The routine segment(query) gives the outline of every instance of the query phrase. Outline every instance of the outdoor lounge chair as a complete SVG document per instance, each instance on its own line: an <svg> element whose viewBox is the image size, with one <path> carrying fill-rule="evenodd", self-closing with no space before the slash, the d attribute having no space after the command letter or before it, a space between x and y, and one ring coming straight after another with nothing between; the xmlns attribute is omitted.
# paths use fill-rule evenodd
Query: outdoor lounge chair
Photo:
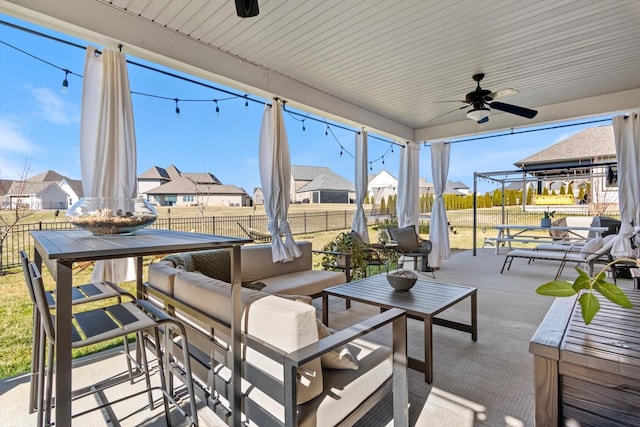
<svg viewBox="0 0 640 427"><path fill-rule="evenodd" d="M428 257L432 250L432 245L431 241L420 238L416 231L414 226L410 225L402 228L389 228L388 231L392 240L397 246L396 251L404 257L410 257L414 258L414 270L418 270L417 266L418 258L422 258L421 267L419 271L431 273L432 277L435 278L434 269L429 266ZM401 263L400 258L398 263Z"/></svg>
<svg viewBox="0 0 640 427"><path fill-rule="evenodd" d="M238 226L246 233L248 237L255 241L260 242L270 242L272 239L271 233L267 232L261 231L254 228L248 227L243 226L240 222L237 222Z"/></svg>
<svg viewBox="0 0 640 427"><path fill-rule="evenodd" d="M560 276L566 264L574 262L578 265L583 265L585 269L588 269L589 274L593 276L594 264L613 261L612 257L610 253L617 235L609 235L604 238L594 238L584 244L579 252L568 250L563 251L559 250L540 250L516 249L509 252L506 256L501 271L501 275L504 271L505 265L509 271L514 258L524 258L529 260L529 262L537 260L559 261L560 265L555 277L555 281ZM611 269L613 280L616 281L616 273L615 269Z"/></svg>

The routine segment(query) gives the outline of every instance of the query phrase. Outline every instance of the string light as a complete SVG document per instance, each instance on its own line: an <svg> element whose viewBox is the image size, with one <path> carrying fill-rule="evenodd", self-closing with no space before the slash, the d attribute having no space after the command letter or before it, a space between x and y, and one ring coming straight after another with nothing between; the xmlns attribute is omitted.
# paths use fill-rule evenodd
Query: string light
<svg viewBox="0 0 640 427"><path fill-rule="evenodd" d="M244 102L245 109L248 109L249 105L248 100L248 94L246 94L244 95L245 99L245 104Z"/></svg>
<svg viewBox="0 0 640 427"><path fill-rule="evenodd" d="M327 124L325 131L325 136L328 136L329 129L329 125Z"/></svg>
<svg viewBox="0 0 640 427"><path fill-rule="evenodd" d="M372 164L372 162L369 162L370 170L371 171L373 171Z"/></svg>
<svg viewBox="0 0 640 427"><path fill-rule="evenodd" d="M306 131L305 123L305 119L302 119L302 131Z"/></svg>
<svg viewBox="0 0 640 427"><path fill-rule="evenodd" d="M343 154L343 148L341 145L340 156L344 155Z"/></svg>
<svg viewBox="0 0 640 427"><path fill-rule="evenodd" d="M214 99L213 101L216 105L215 111L217 116L219 116L220 111L218 103L218 100Z"/></svg>
<svg viewBox="0 0 640 427"><path fill-rule="evenodd" d="M68 75L70 71L71 70L65 69L62 70L65 72L65 76L63 81L62 84L61 91L63 94L67 94L68 92L68 85L69 87L68 79Z"/></svg>
<svg viewBox="0 0 640 427"><path fill-rule="evenodd" d="M178 104L179 100L178 98L174 98L175 104L176 105L175 110L176 118L180 118L180 109Z"/></svg>

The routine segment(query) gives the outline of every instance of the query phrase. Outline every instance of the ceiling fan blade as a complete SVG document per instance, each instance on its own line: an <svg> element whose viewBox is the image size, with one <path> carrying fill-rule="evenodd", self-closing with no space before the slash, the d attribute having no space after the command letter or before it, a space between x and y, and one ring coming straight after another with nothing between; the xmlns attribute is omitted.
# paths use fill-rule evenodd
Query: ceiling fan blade
<svg viewBox="0 0 640 427"><path fill-rule="evenodd" d="M506 88L492 93L487 96L492 100L496 100L496 99L514 95L518 93L519 93L519 91L515 89L510 88Z"/></svg>
<svg viewBox="0 0 640 427"><path fill-rule="evenodd" d="M463 103L467 104L467 101L465 100L445 100L441 101L435 101L432 103L450 103L454 102L459 103Z"/></svg>
<svg viewBox="0 0 640 427"><path fill-rule="evenodd" d="M495 101L490 103L489 104L492 108L506 112L524 117L530 119L534 118L538 112L534 110L522 107Z"/></svg>
<svg viewBox="0 0 640 427"><path fill-rule="evenodd" d="M468 108L470 107L468 105L464 105L464 106L456 108L452 110L448 111L433 118L427 121L427 123L435 120L446 115L456 111Z"/></svg>

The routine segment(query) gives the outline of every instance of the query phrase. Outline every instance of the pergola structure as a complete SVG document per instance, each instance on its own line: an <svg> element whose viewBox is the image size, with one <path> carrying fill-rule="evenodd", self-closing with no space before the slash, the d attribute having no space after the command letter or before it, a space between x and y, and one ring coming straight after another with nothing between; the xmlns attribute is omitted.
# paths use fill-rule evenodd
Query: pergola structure
<svg viewBox="0 0 640 427"><path fill-rule="evenodd" d="M474 172L473 195L474 193L473 216L473 255L476 256L477 242L477 216L478 180L485 180L493 182L499 185L502 193L501 218L501 223L505 224L505 192L506 188L509 184L516 183L520 184L524 195L529 182L537 184L550 179L565 179L569 180L582 179L589 180L602 179L606 176L606 172L608 168L616 166L617 162L586 162L582 164L566 165L555 167L533 167L516 170L506 171L478 172ZM521 201L522 205L522 211L526 211L526 199L524 196Z"/></svg>

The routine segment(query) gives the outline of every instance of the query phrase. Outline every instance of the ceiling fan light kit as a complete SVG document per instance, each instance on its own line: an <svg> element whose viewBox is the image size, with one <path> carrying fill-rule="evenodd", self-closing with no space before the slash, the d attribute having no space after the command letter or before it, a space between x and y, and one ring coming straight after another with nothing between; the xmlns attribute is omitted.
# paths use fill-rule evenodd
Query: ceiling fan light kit
<svg viewBox="0 0 640 427"><path fill-rule="evenodd" d="M477 109L475 108L473 109L468 111L467 114L467 118L468 118L477 122L478 122L486 118L491 114L491 110L488 108L481 108Z"/></svg>

